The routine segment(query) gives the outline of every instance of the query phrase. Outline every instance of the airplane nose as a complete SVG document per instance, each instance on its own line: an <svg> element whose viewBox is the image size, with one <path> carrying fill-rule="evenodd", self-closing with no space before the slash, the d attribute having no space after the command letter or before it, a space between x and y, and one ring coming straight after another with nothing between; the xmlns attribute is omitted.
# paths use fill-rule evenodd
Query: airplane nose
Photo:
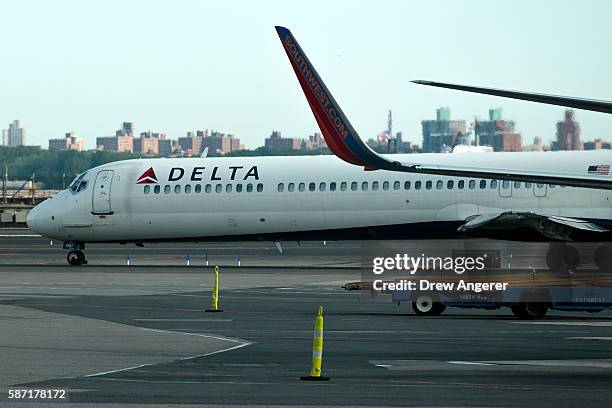
<svg viewBox="0 0 612 408"><path fill-rule="evenodd" d="M40 223L39 209L36 207L32 209L31 209L28 214L26 218L26 222L29 229L33 231L38 233L40 232L38 227Z"/></svg>

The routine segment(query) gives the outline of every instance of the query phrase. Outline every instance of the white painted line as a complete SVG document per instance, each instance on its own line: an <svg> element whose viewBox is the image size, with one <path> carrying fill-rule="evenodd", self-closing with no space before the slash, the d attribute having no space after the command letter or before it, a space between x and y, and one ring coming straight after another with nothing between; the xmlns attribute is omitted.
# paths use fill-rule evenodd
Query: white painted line
<svg viewBox="0 0 612 408"><path fill-rule="evenodd" d="M579 336L575 337L566 337L566 339L570 339L589 340L595 340L612 341L612 337L601 337L593 336L589 337L585 336Z"/></svg>
<svg viewBox="0 0 612 408"><path fill-rule="evenodd" d="M156 318L143 318L139 319L130 319L133 321L155 322L159 321L160 322L230 322L234 319L216 319L212 318L208 319L203 318L185 319L172 319L166 318L168 319L160 318L156 319Z"/></svg>
<svg viewBox="0 0 612 408"><path fill-rule="evenodd" d="M42 237L42 235L30 234L0 234L0 237Z"/></svg>
<svg viewBox="0 0 612 408"><path fill-rule="evenodd" d="M180 358L172 361L182 361L219 354L225 352L234 350L251 345L252 343L241 340L218 336L207 335L205 334L182 332L164 330L141 328L142 330L165 333L189 335L220 340L241 343L234 346L227 348L202 354ZM149 363L113 370L95 373L82 376L87 378L101 376L108 374L132 370L144 367L162 364L167 362L158 362L154 363Z"/></svg>
<svg viewBox="0 0 612 408"><path fill-rule="evenodd" d="M510 321L507 323L520 324L543 325L550 325L573 326L582 326L605 327L612 327L612 321Z"/></svg>
<svg viewBox="0 0 612 408"><path fill-rule="evenodd" d="M493 366L496 364L488 363L473 361L445 361L448 363L452 364L471 365L480 365Z"/></svg>

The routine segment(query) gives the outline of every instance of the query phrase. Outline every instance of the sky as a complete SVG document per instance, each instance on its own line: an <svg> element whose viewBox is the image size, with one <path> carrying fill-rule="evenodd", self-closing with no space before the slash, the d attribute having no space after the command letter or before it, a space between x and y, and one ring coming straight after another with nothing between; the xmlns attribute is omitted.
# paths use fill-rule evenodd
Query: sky
<svg viewBox="0 0 612 408"><path fill-rule="evenodd" d="M0 2L0 128L7 128L10 121L18 118L27 132L27 143L48 147L47 140L73 130L85 139L87 149L95 147L95 137L113 135L123 121L134 121L138 131L165 132L174 139L190 130L211 129L236 135L249 148L259 147L274 128L287 137L307 137L318 129L274 29L275 24L289 27L358 132L365 140L386 129L387 110L393 110L394 131L402 131L405 139L421 144L421 120L434 118L436 107L450 106L452 119L486 118L489 108L502 107L504 118L515 120L525 145L537 136L548 142L554 138L556 121L563 117L563 108L415 85L410 80L423 79L608 100L612 100L612 54L610 50L612 1L498 1L285 1L137 1L24 0ZM612 116L577 110L576 117L581 124L583 140L612 139Z"/></svg>

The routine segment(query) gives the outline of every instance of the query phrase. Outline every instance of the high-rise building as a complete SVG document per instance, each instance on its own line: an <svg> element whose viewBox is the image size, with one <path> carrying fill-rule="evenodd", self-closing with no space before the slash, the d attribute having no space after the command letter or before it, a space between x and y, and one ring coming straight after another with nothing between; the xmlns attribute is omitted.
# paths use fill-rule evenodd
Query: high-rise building
<svg viewBox="0 0 612 408"><path fill-rule="evenodd" d="M522 151L522 138L521 133L515 131L515 122L502 119L502 111L499 109L489 109L489 120L486 121L476 120L474 129L476 137L477 145L490 146L496 151Z"/></svg>
<svg viewBox="0 0 612 408"><path fill-rule="evenodd" d="M599 138L589 142L584 142L584 150L611 150L612 148L612 142L607 141L603 141L603 140Z"/></svg>
<svg viewBox="0 0 612 408"><path fill-rule="evenodd" d="M127 152L132 153L134 150L134 135L135 127L133 122L123 122L121 129L117 130L114 137L97 137L96 144L98 150L122 152Z"/></svg>
<svg viewBox="0 0 612 408"><path fill-rule="evenodd" d="M148 131L141 133L139 138L134 138L134 152L140 153L146 155L158 155L159 153L160 140L166 139L166 133L156 133Z"/></svg>
<svg viewBox="0 0 612 408"><path fill-rule="evenodd" d="M167 157L174 153L174 149L176 142L170 139L159 139L158 142L158 152L159 156L166 157Z"/></svg>
<svg viewBox="0 0 612 408"><path fill-rule="evenodd" d="M264 146L267 149L279 151L298 150L302 149L302 145L303 141L299 138L283 138L280 131L273 130L269 138L266 138Z"/></svg>
<svg viewBox="0 0 612 408"><path fill-rule="evenodd" d="M178 143L183 154L189 157L194 156L199 156L202 151L202 143L203 137L197 135L197 133L192 131L188 131L186 137L178 137Z"/></svg>
<svg viewBox="0 0 612 408"><path fill-rule="evenodd" d="M136 133L135 128L135 123L133 122L123 122L122 125L121 129L117 130L116 132L116 136L130 136L134 137Z"/></svg>
<svg viewBox="0 0 612 408"><path fill-rule="evenodd" d="M580 139L580 124L575 119L574 110L569 109L564 112L564 120L557 122L556 129L556 140L552 144L552 150L583 150L583 145Z"/></svg>
<svg viewBox="0 0 612 408"><path fill-rule="evenodd" d="M15 120L9 124L9 128L2 132L3 145L8 146L20 146L25 145L25 129L21 128L19 120Z"/></svg>
<svg viewBox="0 0 612 408"><path fill-rule="evenodd" d="M466 124L465 120L450 120L450 109L447 107L442 107L436 110L436 120L422 120L423 144L423 152L441 152L453 147L459 134L463 135L466 134Z"/></svg>
<svg viewBox="0 0 612 408"><path fill-rule="evenodd" d="M84 151L84 140L76 135L73 131L68 133L66 133L64 138L54 139L49 139L49 150L67 150Z"/></svg>
<svg viewBox="0 0 612 408"><path fill-rule="evenodd" d="M202 135L202 150L207 147L210 151L223 154L243 150L245 146L240 143L240 139L231 134L226 134L214 131L209 136L207 131L203 132L198 130L198 135Z"/></svg>

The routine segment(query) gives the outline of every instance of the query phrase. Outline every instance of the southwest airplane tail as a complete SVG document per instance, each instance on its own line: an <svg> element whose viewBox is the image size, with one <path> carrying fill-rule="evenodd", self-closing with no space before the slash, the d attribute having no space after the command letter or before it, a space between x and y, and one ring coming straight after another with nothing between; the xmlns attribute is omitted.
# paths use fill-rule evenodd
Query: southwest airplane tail
<svg viewBox="0 0 612 408"><path fill-rule="evenodd" d="M542 169L528 169L517 167L506 167L467 165L443 164L437 161L419 162L420 157L416 154L410 162L401 162L375 152L363 142L301 48L292 34L287 28L276 26L277 32L322 133L331 151L339 158L353 165L363 166L365 170L382 170L456 177L472 177L497 180L519 181L529 183L539 183L612 190L612 179L607 175L596 174L589 170L592 166L585 166L583 171L566 172L563 163L558 163L559 172ZM417 83L471 91L534 101L606 112L610 112L610 104L603 101L582 100L546 95L529 96L521 93L472 87L467 89L453 85L423 81ZM549 161L557 158L548 157ZM601 165L595 162L594 166Z"/></svg>

